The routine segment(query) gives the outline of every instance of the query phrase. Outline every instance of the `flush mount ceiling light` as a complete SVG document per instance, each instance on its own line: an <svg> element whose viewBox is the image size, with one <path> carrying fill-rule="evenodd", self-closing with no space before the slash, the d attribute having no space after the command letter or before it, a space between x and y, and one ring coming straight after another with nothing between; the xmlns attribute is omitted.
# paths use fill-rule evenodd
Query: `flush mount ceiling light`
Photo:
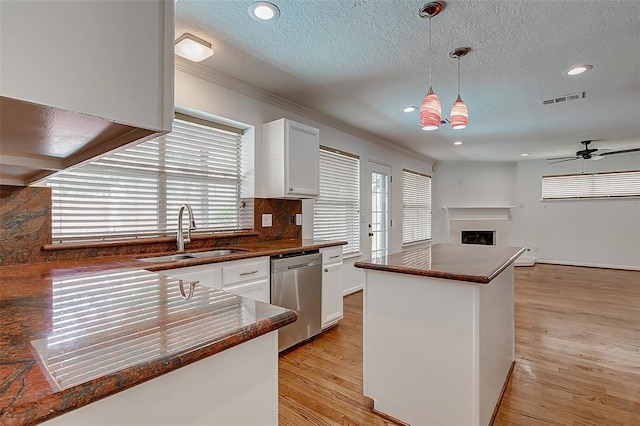
<svg viewBox="0 0 640 426"><path fill-rule="evenodd" d="M457 59L458 83L458 96L452 107L450 118L451 124L453 129L463 129L467 127L468 119L468 110L460 95L460 58L466 55L471 49L467 47L460 47L462 48L457 48L450 52L450 57L456 59Z"/></svg>
<svg viewBox="0 0 640 426"><path fill-rule="evenodd" d="M177 39L175 43L175 54L176 54L194 62L200 62L214 54L214 52L211 48L211 43L204 40L189 33L185 33Z"/></svg>
<svg viewBox="0 0 640 426"><path fill-rule="evenodd" d="M592 69L594 67L591 65L580 65L572 68L567 71L568 76L572 76L580 74Z"/></svg>
<svg viewBox="0 0 640 426"><path fill-rule="evenodd" d="M263 21L273 20L277 19L280 15L279 8L275 5L271 3L263 1L259 1L254 3L249 6L249 14L254 18Z"/></svg>
<svg viewBox="0 0 640 426"><path fill-rule="evenodd" d="M526 157L530 155L529 153L523 153L522 152L521 157Z"/></svg>
<svg viewBox="0 0 640 426"><path fill-rule="evenodd" d="M458 146L463 144L463 142L461 141L460 141L453 142L455 143L453 144Z"/></svg>
<svg viewBox="0 0 640 426"><path fill-rule="evenodd" d="M403 108L403 111L407 113L414 112L418 110L419 109L415 106L407 106Z"/></svg>
<svg viewBox="0 0 640 426"><path fill-rule="evenodd" d="M420 108L420 125L423 130L429 131L438 129L441 121L441 104L437 95L433 92L432 83L432 41L431 18L438 15L444 7L441 2L431 2L424 5L419 11L420 17L429 19L429 82L430 84L428 93L424 98Z"/></svg>

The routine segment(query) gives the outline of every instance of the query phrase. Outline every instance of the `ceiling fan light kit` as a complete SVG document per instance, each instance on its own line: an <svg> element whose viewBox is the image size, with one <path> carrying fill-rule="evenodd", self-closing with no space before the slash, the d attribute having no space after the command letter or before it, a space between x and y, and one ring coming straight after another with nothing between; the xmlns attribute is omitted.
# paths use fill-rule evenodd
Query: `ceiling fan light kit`
<svg viewBox="0 0 640 426"><path fill-rule="evenodd" d="M432 47L431 18L439 14L443 7L442 3L438 2L431 2L424 5L419 12L420 17L429 19L429 82L430 80L429 90L422 102L420 109L420 125L422 129L427 131L439 129L442 116L441 109L441 104L439 99L433 91L432 84Z"/></svg>
<svg viewBox="0 0 640 426"><path fill-rule="evenodd" d="M589 144L595 140L585 140L580 142L585 148L576 152L576 155L572 157L564 157L548 158L547 161L553 161L548 165L558 163L580 159L587 160L601 160L604 156L618 154L637 152L640 152L640 148L635 148L613 151L602 150L597 148L589 148Z"/></svg>

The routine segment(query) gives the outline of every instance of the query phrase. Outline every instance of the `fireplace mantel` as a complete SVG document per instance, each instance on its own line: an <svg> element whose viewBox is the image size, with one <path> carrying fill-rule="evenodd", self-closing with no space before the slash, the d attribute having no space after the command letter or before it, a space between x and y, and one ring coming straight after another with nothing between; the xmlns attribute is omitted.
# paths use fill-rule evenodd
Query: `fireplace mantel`
<svg viewBox="0 0 640 426"><path fill-rule="evenodd" d="M507 244L508 221L510 220L511 210L515 206L493 205L485 205L483 206L449 206L443 207L447 215L447 234L449 234L449 242L454 243L461 243L461 231L495 231L495 236L494 241L496 245L503 246Z"/></svg>
<svg viewBox="0 0 640 426"><path fill-rule="evenodd" d="M516 206L446 206L442 208L447 212L448 220L509 220L511 209Z"/></svg>

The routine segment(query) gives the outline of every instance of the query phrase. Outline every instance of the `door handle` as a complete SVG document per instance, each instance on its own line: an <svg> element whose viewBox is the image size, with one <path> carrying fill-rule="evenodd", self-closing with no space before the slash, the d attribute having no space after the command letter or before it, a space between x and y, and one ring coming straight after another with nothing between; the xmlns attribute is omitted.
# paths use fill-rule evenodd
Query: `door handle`
<svg viewBox="0 0 640 426"><path fill-rule="evenodd" d="M371 232L368 233L369 237L373 237L375 235Z"/></svg>

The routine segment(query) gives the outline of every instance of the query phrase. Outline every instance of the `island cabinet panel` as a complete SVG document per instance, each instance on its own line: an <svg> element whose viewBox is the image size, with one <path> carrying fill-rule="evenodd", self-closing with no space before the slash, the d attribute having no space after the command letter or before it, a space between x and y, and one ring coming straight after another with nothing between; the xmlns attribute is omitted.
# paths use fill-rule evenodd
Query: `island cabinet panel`
<svg viewBox="0 0 640 426"><path fill-rule="evenodd" d="M128 389L43 423L49 426L88 425L155 425L276 425L278 421L278 367L277 330Z"/></svg>
<svg viewBox="0 0 640 426"><path fill-rule="evenodd" d="M319 130L287 119L280 119L263 125L263 145L265 162L264 167L264 178L265 197L276 198L291 198L295 199L314 198L319 195Z"/></svg>
<svg viewBox="0 0 640 426"><path fill-rule="evenodd" d="M364 296L364 345L363 364L364 394L373 399L375 409L409 424L460 425L489 425L514 359L513 268L512 264L488 284L482 284L367 269Z"/></svg>

